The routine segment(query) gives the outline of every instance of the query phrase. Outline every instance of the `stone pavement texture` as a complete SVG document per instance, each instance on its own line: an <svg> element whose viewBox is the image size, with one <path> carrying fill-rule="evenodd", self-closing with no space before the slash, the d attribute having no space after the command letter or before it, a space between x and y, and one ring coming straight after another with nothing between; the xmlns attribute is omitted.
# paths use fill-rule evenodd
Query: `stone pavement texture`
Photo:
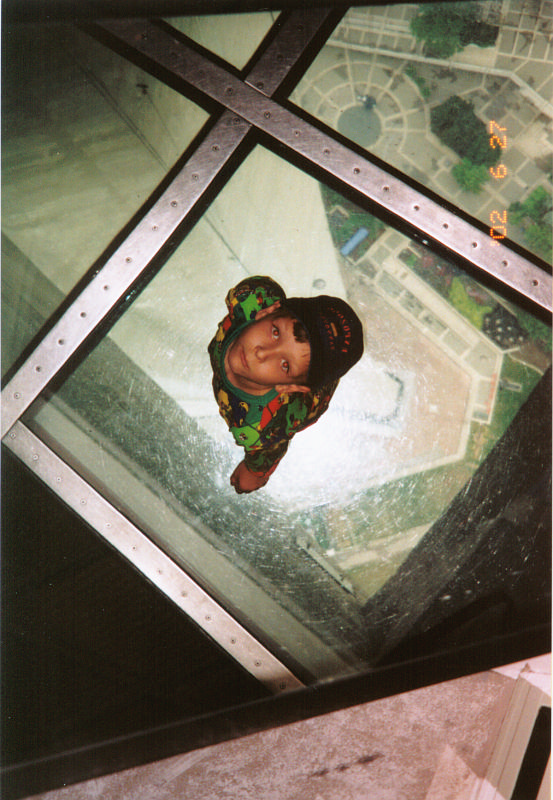
<svg viewBox="0 0 553 800"><path fill-rule="evenodd" d="M199 750L163 761L35 796L35 800L154 800L172 800L178 797L193 800L364 800L467 800L477 778L484 777L498 731L513 689L514 680L492 672L486 672L263 732Z"/></svg>

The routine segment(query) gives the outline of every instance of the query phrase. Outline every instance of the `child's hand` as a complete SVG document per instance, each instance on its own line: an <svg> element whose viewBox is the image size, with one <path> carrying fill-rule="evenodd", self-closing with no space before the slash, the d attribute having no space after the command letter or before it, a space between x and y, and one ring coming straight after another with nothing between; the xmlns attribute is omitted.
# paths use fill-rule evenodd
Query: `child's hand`
<svg viewBox="0 0 553 800"><path fill-rule="evenodd" d="M237 493L248 493L257 490L266 484L269 479L268 475L257 476L248 469L244 461L241 461L232 474L230 480L231 485L234 486Z"/></svg>

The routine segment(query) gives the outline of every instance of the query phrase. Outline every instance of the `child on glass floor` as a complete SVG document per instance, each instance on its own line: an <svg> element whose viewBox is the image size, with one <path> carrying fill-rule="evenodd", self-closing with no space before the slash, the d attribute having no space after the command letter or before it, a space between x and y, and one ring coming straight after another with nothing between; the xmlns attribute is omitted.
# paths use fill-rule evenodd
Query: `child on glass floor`
<svg viewBox="0 0 553 800"><path fill-rule="evenodd" d="M309 298L287 298L283 289L269 277L251 277L242 281L228 293L226 300L228 310L208 348L213 370L213 388L220 412L237 444L244 448L246 454L229 479L237 493L252 492L265 485L286 451L292 437L312 424L325 412L341 377L358 361L363 352L363 332L361 322L351 307L342 299L325 295Z"/></svg>

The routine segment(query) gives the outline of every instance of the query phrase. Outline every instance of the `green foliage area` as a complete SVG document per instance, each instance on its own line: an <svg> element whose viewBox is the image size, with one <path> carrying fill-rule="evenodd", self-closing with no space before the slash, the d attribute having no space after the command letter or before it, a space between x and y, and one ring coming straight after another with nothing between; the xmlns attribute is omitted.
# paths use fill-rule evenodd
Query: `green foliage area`
<svg viewBox="0 0 553 800"><path fill-rule="evenodd" d="M489 170L483 164L474 164L467 158L463 158L460 162L455 165L452 170L452 174L459 185L466 191L474 193L480 193L484 184L489 178Z"/></svg>
<svg viewBox="0 0 553 800"><path fill-rule="evenodd" d="M553 261L553 239L551 227L538 225L534 224L525 229L524 236L526 243L529 249L537 254L545 260L549 262Z"/></svg>
<svg viewBox="0 0 553 800"><path fill-rule="evenodd" d="M349 216L336 232L339 246L341 247L362 227L366 228L369 232L368 239L374 238L384 229L384 225L376 218L365 212L360 211L349 214Z"/></svg>
<svg viewBox="0 0 553 800"><path fill-rule="evenodd" d="M458 277L454 277L449 290L449 299L453 306L479 330L482 330L484 316L493 310L491 306L486 306L478 304L468 295L462 280Z"/></svg>
<svg viewBox="0 0 553 800"><path fill-rule="evenodd" d="M367 228L369 235L360 246L368 248L385 229L384 223L376 217L365 211L333 190L321 184L321 190L325 207L327 211L334 206L339 206L347 212L348 216L343 218L339 223L329 217L329 227L334 244L339 249L362 227Z"/></svg>
<svg viewBox="0 0 553 800"><path fill-rule="evenodd" d="M509 206L510 222L522 228L524 240L530 250L536 253L547 261L551 261L553 254L553 240L551 222L546 220L546 216L552 209L552 197L543 186L539 186L531 192L529 196L522 202L516 201Z"/></svg>
<svg viewBox="0 0 553 800"><path fill-rule="evenodd" d="M475 24L478 19L478 4L471 2L452 2L419 5L417 16L411 21L411 31L417 39L424 41L427 55L439 58L447 58L472 43L482 47L493 45L497 37L498 28L479 21Z"/></svg>
<svg viewBox="0 0 553 800"><path fill-rule="evenodd" d="M401 252L399 257L405 264L416 271L420 264L421 259L416 254L411 251L407 249Z"/></svg>
<svg viewBox="0 0 553 800"><path fill-rule="evenodd" d="M417 85L423 98L427 98L431 95L431 90L426 81L424 77L420 76L417 71L413 65L408 65L405 70L405 74L411 78Z"/></svg>
<svg viewBox="0 0 553 800"><path fill-rule="evenodd" d="M431 130L445 144L456 152L462 159L466 159L474 165L492 166L498 162L501 156L500 148L491 148L486 126L475 114L472 103L454 95L431 110Z"/></svg>
<svg viewBox="0 0 553 800"><path fill-rule="evenodd" d="M486 443L483 449L481 461L487 456L497 440L501 437L513 420L515 416L541 378L541 374L536 370L516 361L509 356L505 356L501 373L500 379L510 381L521 384L521 392L513 391L507 388L499 388L490 425L487 431Z"/></svg>
<svg viewBox="0 0 553 800"><path fill-rule="evenodd" d="M540 223L543 217L552 207L552 198L543 186L540 186L531 192L524 202L517 201L511 204L509 210L511 214L511 220L518 225L522 225L525 217L528 217L536 223Z"/></svg>
<svg viewBox="0 0 553 800"><path fill-rule="evenodd" d="M542 185L534 189L523 204L526 210L526 213L536 222L540 222L543 216L547 213L552 210L552 197Z"/></svg>
<svg viewBox="0 0 553 800"><path fill-rule="evenodd" d="M406 264L429 285L445 299L449 299L449 288L452 278L460 272L452 263L434 255L432 257L431 263L425 267L423 263L423 257L414 253L408 248L400 253L401 260Z"/></svg>
<svg viewBox="0 0 553 800"><path fill-rule="evenodd" d="M552 332L549 326L522 309L517 309L517 316L518 322L534 343L539 346L542 351L552 353Z"/></svg>

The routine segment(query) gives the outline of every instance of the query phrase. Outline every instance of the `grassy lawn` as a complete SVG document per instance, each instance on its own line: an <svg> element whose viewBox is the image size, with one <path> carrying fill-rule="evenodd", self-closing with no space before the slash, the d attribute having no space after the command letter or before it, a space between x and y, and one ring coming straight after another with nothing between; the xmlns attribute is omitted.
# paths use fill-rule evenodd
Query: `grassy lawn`
<svg viewBox="0 0 553 800"><path fill-rule="evenodd" d="M508 380L514 383L521 384L521 392L499 387L491 424L487 426L485 443L482 449L480 461L484 460L496 442L503 434L511 423L517 412L527 399L541 378L541 373L515 360L507 355L504 359L501 375L501 380Z"/></svg>
<svg viewBox="0 0 553 800"><path fill-rule="evenodd" d="M369 235L356 249L356 257L360 257L378 238L385 229L384 223L380 220L323 184L321 184L321 192L333 243L338 250L361 228L367 229ZM330 213L331 209L337 206L342 208L347 216L342 218L338 216L332 217Z"/></svg>

